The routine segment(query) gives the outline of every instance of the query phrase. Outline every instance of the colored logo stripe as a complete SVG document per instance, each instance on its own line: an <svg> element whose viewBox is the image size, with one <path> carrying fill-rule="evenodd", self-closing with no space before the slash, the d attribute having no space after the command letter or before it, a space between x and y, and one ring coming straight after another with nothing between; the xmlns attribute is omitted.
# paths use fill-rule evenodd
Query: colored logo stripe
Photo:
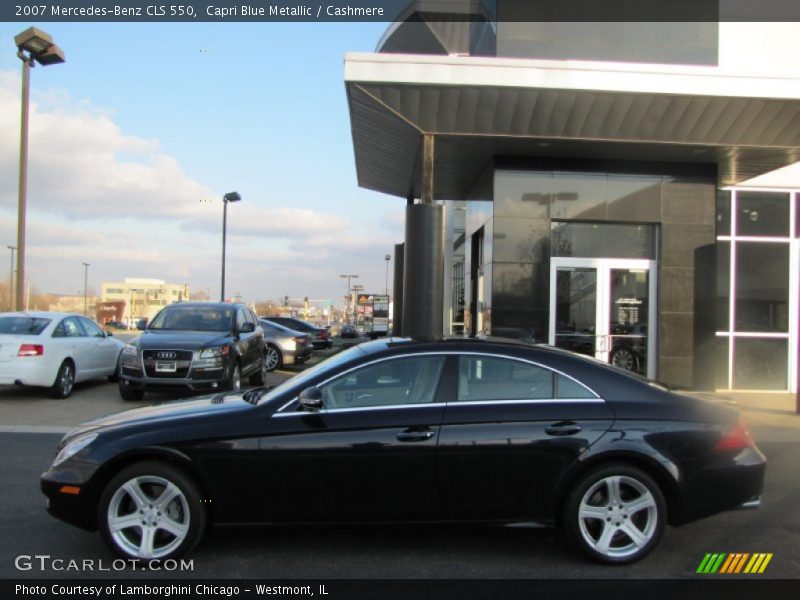
<svg viewBox="0 0 800 600"><path fill-rule="evenodd" d="M757 574L764 573L767 566L773 557L773 553L733 553L729 554L725 553L707 553L697 569L696 573L705 574L738 574L743 572L747 574Z"/></svg>

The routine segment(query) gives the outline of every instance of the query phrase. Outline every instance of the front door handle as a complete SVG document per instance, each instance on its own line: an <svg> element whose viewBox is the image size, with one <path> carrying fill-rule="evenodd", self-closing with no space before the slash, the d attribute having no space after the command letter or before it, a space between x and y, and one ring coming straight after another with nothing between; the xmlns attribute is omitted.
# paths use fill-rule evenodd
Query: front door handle
<svg viewBox="0 0 800 600"><path fill-rule="evenodd" d="M396 435L398 441L405 442L409 442L424 441L434 437L435 431L429 428L423 429L409 429Z"/></svg>
<svg viewBox="0 0 800 600"><path fill-rule="evenodd" d="M545 432L549 435L554 436L564 436L573 435L579 433L582 429L580 425L573 421L559 421L545 428Z"/></svg>

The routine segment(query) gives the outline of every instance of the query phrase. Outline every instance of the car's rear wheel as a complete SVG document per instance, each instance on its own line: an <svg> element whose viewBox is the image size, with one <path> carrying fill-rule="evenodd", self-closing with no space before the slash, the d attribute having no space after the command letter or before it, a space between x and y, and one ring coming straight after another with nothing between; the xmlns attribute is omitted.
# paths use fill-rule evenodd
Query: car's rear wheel
<svg viewBox="0 0 800 600"><path fill-rule="evenodd" d="M282 367L282 356L280 350L274 346L268 344L266 351L265 361L267 370L271 372Z"/></svg>
<svg viewBox="0 0 800 600"><path fill-rule="evenodd" d="M261 386L265 385L267 378L269 370L267 364L267 357L268 355L266 351L262 357L262 359L258 371L250 377L250 382L252 385Z"/></svg>
<svg viewBox="0 0 800 600"><path fill-rule="evenodd" d="M165 560L181 556L190 551L200 540L206 527L207 517L197 485L184 471L172 465L154 461L147 461L132 465L122 471L109 482L101 496L98 513L99 527L106 543L115 553L126 558Z"/></svg>
<svg viewBox="0 0 800 600"><path fill-rule="evenodd" d="M50 389L50 393L53 398L64 399L70 396L74 388L75 378L75 368L73 363L69 360L64 360L60 366L57 372L55 380Z"/></svg>
<svg viewBox="0 0 800 600"><path fill-rule="evenodd" d="M626 370L638 372L639 368L639 357L635 352L626 346L622 346L611 353L610 361L613 365Z"/></svg>
<svg viewBox="0 0 800 600"><path fill-rule="evenodd" d="M119 386L119 390L120 396L123 400L128 401L139 401L143 399L145 393L145 389L138 389L120 382Z"/></svg>
<svg viewBox="0 0 800 600"><path fill-rule="evenodd" d="M597 468L582 477L571 490L566 499L562 521L567 537L573 546L600 562L616 564L631 563L644 557L654 549L663 534L666 520L666 506L662 492L656 482L640 469L625 464L616 464Z"/></svg>

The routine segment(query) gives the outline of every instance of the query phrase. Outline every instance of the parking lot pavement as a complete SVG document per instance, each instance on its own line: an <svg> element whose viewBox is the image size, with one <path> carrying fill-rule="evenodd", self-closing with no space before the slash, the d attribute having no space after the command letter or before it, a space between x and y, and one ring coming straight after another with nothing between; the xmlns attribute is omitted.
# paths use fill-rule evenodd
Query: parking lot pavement
<svg viewBox="0 0 800 600"><path fill-rule="evenodd" d="M97 380L76 385L73 395L66 399L51 399L46 389L9 386L0 387L0 431L18 432L62 433L88 419L137 407L184 397L186 393L148 393L142 401L125 401L120 398L117 385L98 378ZM339 350L335 348L315 352L311 359L303 365L291 366L269 373L266 385L277 385L308 367L315 364ZM254 386L247 385L245 378L243 390Z"/></svg>

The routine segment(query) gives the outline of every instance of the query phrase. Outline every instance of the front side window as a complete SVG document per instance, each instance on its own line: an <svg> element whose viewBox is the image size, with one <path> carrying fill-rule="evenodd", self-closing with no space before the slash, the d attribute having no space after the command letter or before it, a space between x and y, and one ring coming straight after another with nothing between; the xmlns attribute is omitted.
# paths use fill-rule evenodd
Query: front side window
<svg viewBox="0 0 800 600"><path fill-rule="evenodd" d="M444 356L423 356L391 359L363 367L321 386L323 405L326 409L359 408L433 403L444 363Z"/></svg>
<svg viewBox="0 0 800 600"><path fill-rule="evenodd" d="M459 369L458 402L553 399L553 372L543 367L512 359L480 356L464 356L460 358Z"/></svg>
<svg viewBox="0 0 800 600"><path fill-rule="evenodd" d="M91 321L87 319L82 318L81 323L83 327L89 336L100 337L105 337L103 331L96 324Z"/></svg>

